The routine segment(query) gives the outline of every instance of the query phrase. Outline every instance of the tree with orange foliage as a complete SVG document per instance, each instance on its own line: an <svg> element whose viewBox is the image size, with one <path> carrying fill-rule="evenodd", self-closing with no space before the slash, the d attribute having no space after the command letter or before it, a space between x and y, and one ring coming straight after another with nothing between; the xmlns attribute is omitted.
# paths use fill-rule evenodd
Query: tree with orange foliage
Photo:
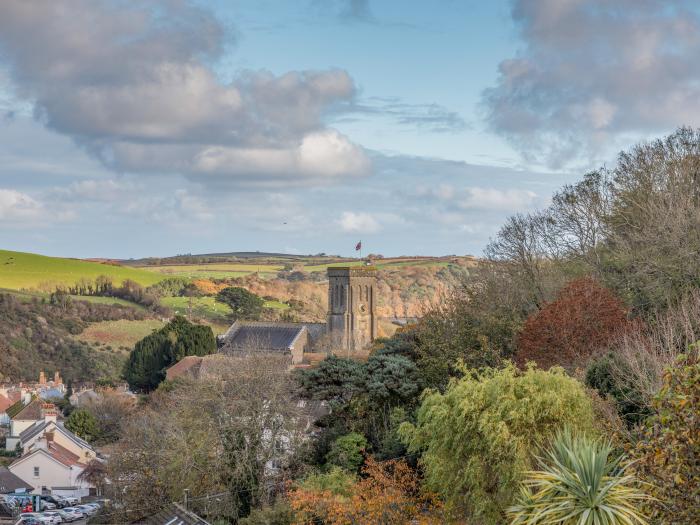
<svg viewBox="0 0 700 525"><path fill-rule="evenodd" d="M380 462L368 457L363 470L363 477L343 491L317 490L300 486L289 493L290 504L295 513L294 525L312 525L320 522L326 525L366 524L395 525L410 523L425 525L435 525L446 523L440 504L434 495L424 492L420 485L420 480L415 471L403 460L393 460Z"/></svg>
<svg viewBox="0 0 700 525"><path fill-rule="evenodd" d="M528 317L517 339L516 363L521 367L528 361L535 361L542 368L548 368L554 365L559 365L569 369L584 365L589 358L611 341L612 337L628 324L626 307L618 297L591 277L584 277L569 282L557 295L556 299Z"/></svg>

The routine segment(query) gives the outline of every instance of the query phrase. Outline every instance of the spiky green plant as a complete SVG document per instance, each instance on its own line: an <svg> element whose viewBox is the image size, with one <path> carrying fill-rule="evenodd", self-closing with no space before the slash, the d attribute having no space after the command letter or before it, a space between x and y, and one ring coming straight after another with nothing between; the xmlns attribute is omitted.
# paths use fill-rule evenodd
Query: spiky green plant
<svg viewBox="0 0 700 525"><path fill-rule="evenodd" d="M622 463L625 456L611 457L612 447L609 441L592 439L585 436L574 436L568 429L558 433L552 445L543 458L538 459L541 470L527 472L517 504L507 509L514 525L644 525L648 523L646 517L637 510L642 502L651 498L640 489L640 484L633 476L626 474Z"/></svg>

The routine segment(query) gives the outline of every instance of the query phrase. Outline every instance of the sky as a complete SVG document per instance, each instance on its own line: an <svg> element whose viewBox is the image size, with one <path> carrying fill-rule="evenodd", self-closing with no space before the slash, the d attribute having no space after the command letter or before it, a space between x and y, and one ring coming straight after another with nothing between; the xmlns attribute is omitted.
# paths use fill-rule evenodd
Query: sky
<svg viewBox="0 0 700 525"><path fill-rule="evenodd" d="M434 0L38 0L0 1L0 248L59 256L123 258L237 251L354 255L355 243L362 241L364 252L391 255L480 254L508 216L545 207L554 191L599 166L613 167L618 152L638 142L658 138L680 126L700 125L700 9L694 0Z"/></svg>

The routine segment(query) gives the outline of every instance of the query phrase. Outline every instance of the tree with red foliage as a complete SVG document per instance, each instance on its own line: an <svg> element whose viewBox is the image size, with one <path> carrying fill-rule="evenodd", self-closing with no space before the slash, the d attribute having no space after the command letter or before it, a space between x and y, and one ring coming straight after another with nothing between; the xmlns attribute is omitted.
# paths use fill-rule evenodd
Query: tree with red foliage
<svg viewBox="0 0 700 525"><path fill-rule="evenodd" d="M515 361L521 367L528 361L535 361L542 369L557 365L570 369L584 365L589 358L611 341L612 337L628 324L627 309L621 300L592 277L584 277L569 282L558 294L556 299L528 317L518 337Z"/></svg>

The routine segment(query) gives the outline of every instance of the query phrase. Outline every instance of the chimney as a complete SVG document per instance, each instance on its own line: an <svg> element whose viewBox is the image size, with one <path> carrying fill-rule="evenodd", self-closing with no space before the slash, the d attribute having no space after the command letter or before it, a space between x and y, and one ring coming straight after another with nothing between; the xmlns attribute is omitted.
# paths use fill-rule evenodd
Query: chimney
<svg viewBox="0 0 700 525"><path fill-rule="evenodd" d="M41 385L45 385L46 383L46 377L44 371L41 371L39 375L39 384Z"/></svg>
<svg viewBox="0 0 700 525"><path fill-rule="evenodd" d="M54 383L55 385L59 385L62 384L62 380L60 374L58 370L56 370L54 376Z"/></svg>
<svg viewBox="0 0 700 525"><path fill-rule="evenodd" d="M44 434L44 438L46 441L48 447L54 440L54 432L52 431L51 432L47 432Z"/></svg>
<svg viewBox="0 0 700 525"><path fill-rule="evenodd" d="M43 403L41 407L42 416L45 422L52 422L50 421L57 422L57 410L55 405L51 403Z"/></svg>

